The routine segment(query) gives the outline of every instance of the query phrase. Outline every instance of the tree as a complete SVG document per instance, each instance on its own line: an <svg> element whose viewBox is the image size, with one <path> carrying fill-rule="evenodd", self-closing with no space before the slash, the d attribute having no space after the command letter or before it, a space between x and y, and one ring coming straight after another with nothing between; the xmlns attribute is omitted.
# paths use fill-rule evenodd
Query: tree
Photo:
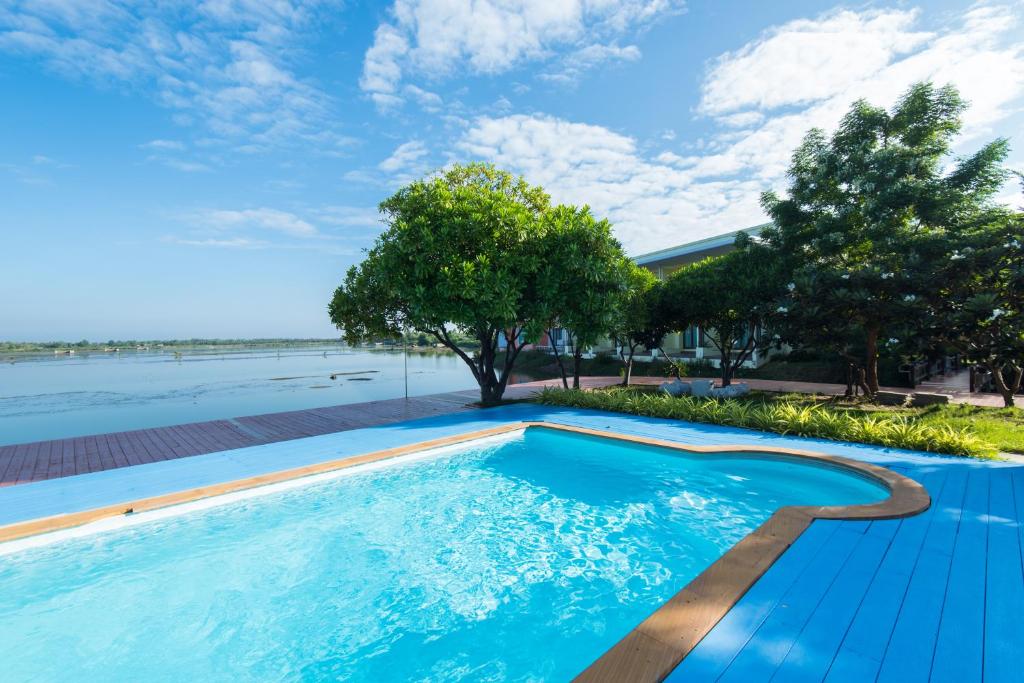
<svg viewBox="0 0 1024 683"><path fill-rule="evenodd" d="M539 298L539 278L543 264L544 215L550 204L544 190L486 164L455 165L435 176L412 182L379 205L388 226L360 265L351 267L328 307L329 316L350 344L381 337L398 337L406 327L432 337L458 355L471 370L479 386L483 404L500 402L515 361L524 345L519 336L536 338L546 303ZM459 347L454 336L460 331L471 336L481 345L473 357ZM507 340L503 356L499 348L502 339Z"/></svg>
<svg viewBox="0 0 1024 683"><path fill-rule="evenodd" d="M812 129L794 154L789 172L790 184L786 199L765 192L761 202L775 224L761 232L760 238L791 273L792 286L778 304L784 320L778 328L793 333L786 341L801 342L801 324L830 327L817 341L855 361L865 392L872 396L879 390L878 371L879 350L910 319L927 314L927 301L934 290L934 259L945 240L993 213L991 198L1006 177L1001 165L1007 151L1006 140L997 140L943 172L965 106L955 88L922 83L911 87L890 112L858 100L830 139L819 129Z"/></svg>
<svg viewBox="0 0 1024 683"><path fill-rule="evenodd" d="M996 388L1007 407L1015 405L1014 395L1021 390L1024 373L1024 215L1016 214L995 221L964 237L957 248L947 255L941 278L937 279L941 292L937 298L936 329L942 339L966 358L989 372Z"/></svg>
<svg viewBox="0 0 1024 683"><path fill-rule="evenodd" d="M593 218L588 207L556 206L545 214L544 257L539 277L539 298L547 308L542 316L549 339L554 347L553 330L560 327L567 336L573 359L573 387L579 388L581 363L584 350L596 344L605 334L618 296L624 287L622 263L626 258L619 243L612 235L610 222ZM568 389L566 372L559 349L553 348L564 385Z"/></svg>
<svg viewBox="0 0 1024 683"><path fill-rule="evenodd" d="M663 296L663 314L673 329L682 330L692 325L698 325L719 352L722 386L729 386L736 372L751 356L755 349L766 344L765 326L769 318L769 310L778 288L775 262L764 254L760 248L752 243L746 234L742 233L737 238L737 250L718 257L712 257L684 267L670 275L666 281Z"/></svg>
<svg viewBox="0 0 1024 683"><path fill-rule="evenodd" d="M629 385L636 351L640 346L651 349L659 348L663 338L668 331L664 317L660 311L662 283L648 270L637 265L632 260L626 260L620 265L625 286L618 292L607 332L616 346L623 365L623 385Z"/></svg>

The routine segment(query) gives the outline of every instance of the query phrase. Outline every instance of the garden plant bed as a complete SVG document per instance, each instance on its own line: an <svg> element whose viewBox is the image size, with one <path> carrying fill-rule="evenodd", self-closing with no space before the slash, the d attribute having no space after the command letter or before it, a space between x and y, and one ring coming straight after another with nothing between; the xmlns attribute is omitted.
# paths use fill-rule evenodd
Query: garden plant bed
<svg viewBox="0 0 1024 683"><path fill-rule="evenodd" d="M653 387L612 387L597 391L546 389L535 399L542 403L748 428L784 434L830 439L982 458L995 457L999 452L1024 453L1024 412L1019 409L997 409L972 406L933 406L926 408L901 408L845 401L832 397L756 392L744 398L724 400L671 397L660 393Z"/></svg>

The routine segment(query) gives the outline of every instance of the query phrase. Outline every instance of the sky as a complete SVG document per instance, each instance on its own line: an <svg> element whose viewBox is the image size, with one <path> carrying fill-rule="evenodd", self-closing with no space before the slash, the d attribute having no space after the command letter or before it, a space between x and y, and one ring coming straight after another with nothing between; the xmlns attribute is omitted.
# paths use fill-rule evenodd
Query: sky
<svg viewBox="0 0 1024 683"><path fill-rule="evenodd" d="M639 254L763 222L758 195L768 189L783 191L789 156L809 127L831 128L858 97L888 107L916 80L953 83L971 103L955 153L966 155L994 137L1011 138L1010 167L1024 170L1024 2L755 2L656 0L401 0L379 3L306 0L124 0L0 0L0 341L333 336L325 308L335 287L382 230L376 205L404 184L453 162L489 161L544 187L556 202L584 204L611 221L628 254ZM1021 194L1009 183L1000 198L1019 206Z"/></svg>

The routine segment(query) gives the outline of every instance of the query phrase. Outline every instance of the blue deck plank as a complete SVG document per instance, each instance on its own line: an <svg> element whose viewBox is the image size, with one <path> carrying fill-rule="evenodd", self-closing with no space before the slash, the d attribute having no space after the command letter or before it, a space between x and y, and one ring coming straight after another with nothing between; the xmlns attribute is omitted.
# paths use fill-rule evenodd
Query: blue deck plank
<svg viewBox="0 0 1024 683"><path fill-rule="evenodd" d="M671 682L714 680L720 676L753 635L768 615L799 577L800 570L818 554L839 527L835 525L814 523L779 559L739 602L701 642L699 647L689 656L665 680Z"/></svg>
<svg viewBox="0 0 1024 683"><path fill-rule="evenodd" d="M966 495L956 540L946 596L931 671L932 680L938 683L971 683L982 680L982 667L988 528L986 519L988 514L990 475L987 471L972 471L969 476Z"/></svg>
<svg viewBox="0 0 1024 683"><path fill-rule="evenodd" d="M862 534L862 537L847 560L836 580L830 587L797 639L773 680L783 682L807 681L812 682L823 680L828 672L837 651L870 583L874 577L892 540L883 536Z"/></svg>
<svg viewBox="0 0 1024 683"><path fill-rule="evenodd" d="M1021 617L1024 613L1024 574L1022 570L1018 516L1014 498L1013 483L1010 474L992 475L990 492L989 535L986 595L985 627L983 669L985 681L1020 681L1024 673L1021 657L1024 652L1024 629L1021 624Z"/></svg>
<svg viewBox="0 0 1024 683"><path fill-rule="evenodd" d="M967 484L967 472L962 469L953 469L948 474L941 493L933 503L934 512L916 564L883 660L878 680L895 682L924 681L928 679L946 591L953 551Z"/></svg>
<svg viewBox="0 0 1024 683"><path fill-rule="evenodd" d="M830 538L823 551L815 556L799 575L799 580L791 587L744 648L726 670L719 680L724 681L742 681L765 680L782 664L801 631L832 583L838 576L847 558L864 535L842 529L843 522L818 521L814 524L836 525L840 527Z"/></svg>
<svg viewBox="0 0 1024 683"><path fill-rule="evenodd" d="M847 649L881 663L916 561L935 510L934 506L923 514L901 520L892 543L845 637L837 657L841 659ZM924 477L924 484L934 498L940 495L945 478L944 472L933 472Z"/></svg>

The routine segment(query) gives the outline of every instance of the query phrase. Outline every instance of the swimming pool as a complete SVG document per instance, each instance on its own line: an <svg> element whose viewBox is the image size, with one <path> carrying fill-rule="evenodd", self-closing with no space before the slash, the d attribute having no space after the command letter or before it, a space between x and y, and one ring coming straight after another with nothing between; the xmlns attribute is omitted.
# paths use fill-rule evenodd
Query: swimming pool
<svg viewBox="0 0 1024 683"><path fill-rule="evenodd" d="M750 453L696 454L533 426L498 437L348 469L216 505L216 500L157 514L154 520L137 514L124 528L65 539L0 555L0 653L9 680L162 679L237 680L241 671L250 679L451 680L564 680L575 676L781 507L792 505L835 506L875 503L889 497L889 490L873 480L834 467Z"/></svg>

